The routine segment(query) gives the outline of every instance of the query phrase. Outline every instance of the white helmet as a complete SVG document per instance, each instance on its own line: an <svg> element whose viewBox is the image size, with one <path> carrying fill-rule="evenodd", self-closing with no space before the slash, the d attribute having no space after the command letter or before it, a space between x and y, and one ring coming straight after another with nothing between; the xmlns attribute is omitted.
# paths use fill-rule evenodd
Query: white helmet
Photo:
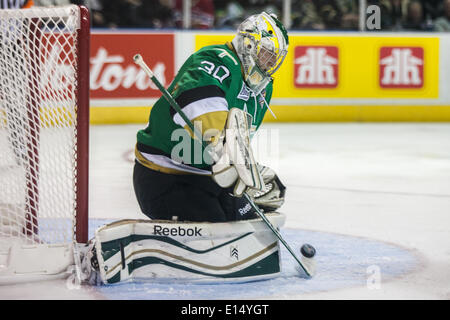
<svg viewBox="0 0 450 320"><path fill-rule="evenodd" d="M236 36L232 41L234 47L241 61L244 70L244 79L248 86L257 94L258 94L265 88L272 78L271 77L278 69L281 65L288 51L288 37L286 29L273 13L270 15L263 11L261 14L253 15L249 17L239 25Z"/></svg>

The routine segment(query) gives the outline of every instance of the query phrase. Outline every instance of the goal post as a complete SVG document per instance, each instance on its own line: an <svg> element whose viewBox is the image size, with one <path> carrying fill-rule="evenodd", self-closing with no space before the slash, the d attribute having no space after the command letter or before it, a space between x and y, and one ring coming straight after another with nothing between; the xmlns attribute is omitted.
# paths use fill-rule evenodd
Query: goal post
<svg viewBox="0 0 450 320"><path fill-rule="evenodd" d="M90 26L89 12L87 7L72 5L60 7L35 7L27 9L0 9L0 283L49 278L62 275L73 260L73 243L86 243L88 238L89 116L89 60Z"/></svg>
<svg viewBox="0 0 450 320"><path fill-rule="evenodd" d="M75 233L77 243L88 243L88 199L89 195L88 191L89 163L89 86L90 80L89 76L90 56L90 18L88 9L83 6L80 7L80 25L77 36L79 47L77 59L78 70L77 75L77 83L80 83L76 91L76 96L78 100L78 104L83 111L77 114L77 122L78 142L79 148L77 148L78 174L78 185L76 199L78 199L77 204L77 220Z"/></svg>

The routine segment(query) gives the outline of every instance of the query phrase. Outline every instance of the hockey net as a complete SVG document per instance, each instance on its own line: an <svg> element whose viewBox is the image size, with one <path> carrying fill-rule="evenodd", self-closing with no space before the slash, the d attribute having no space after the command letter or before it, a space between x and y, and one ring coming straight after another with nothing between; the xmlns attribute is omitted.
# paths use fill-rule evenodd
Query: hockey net
<svg viewBox="0 0 450 320"><path fill-rule="evenodd" d="M61 7L37 7L29 9L0 10L0 251L0 279L28 274L40 274L47 275L61 273L71 261L72 242L87 242L88 158L89 94L89 15L86 8L77 6Z"/></svg>

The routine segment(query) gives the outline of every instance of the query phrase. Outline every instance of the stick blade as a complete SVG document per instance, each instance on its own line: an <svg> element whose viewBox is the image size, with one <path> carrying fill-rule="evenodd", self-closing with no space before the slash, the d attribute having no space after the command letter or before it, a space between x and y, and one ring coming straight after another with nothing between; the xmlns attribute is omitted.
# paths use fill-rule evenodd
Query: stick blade
<svg viewBox="0 0 450 320"><path fill-rule="evenodd" d="M301 273L307 278L312 278L316 273L316 260L315 262L314 258L307 258L302 255L300 258L301 262L302 263L298 265L298 269L299 268Z"/></svg>

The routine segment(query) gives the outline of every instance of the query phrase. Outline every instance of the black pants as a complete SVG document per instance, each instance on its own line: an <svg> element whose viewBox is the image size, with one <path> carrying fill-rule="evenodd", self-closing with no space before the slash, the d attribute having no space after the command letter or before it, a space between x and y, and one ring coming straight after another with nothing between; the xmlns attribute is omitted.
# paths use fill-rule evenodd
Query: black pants
<svg viewBox="0 0 450 320"><path fill-rule="evenodd" d="M208 176L194 175L176 175L163 173L152 170L142 165L136 161L133 174L133 181L135 193L142 212L150 218L155 219L172 220L174 216L180 221L211 222L220 222L252 219L257 217L255 210L244 197L239 198L232 196L232 189L224 189L220 187Z"/></svg>

